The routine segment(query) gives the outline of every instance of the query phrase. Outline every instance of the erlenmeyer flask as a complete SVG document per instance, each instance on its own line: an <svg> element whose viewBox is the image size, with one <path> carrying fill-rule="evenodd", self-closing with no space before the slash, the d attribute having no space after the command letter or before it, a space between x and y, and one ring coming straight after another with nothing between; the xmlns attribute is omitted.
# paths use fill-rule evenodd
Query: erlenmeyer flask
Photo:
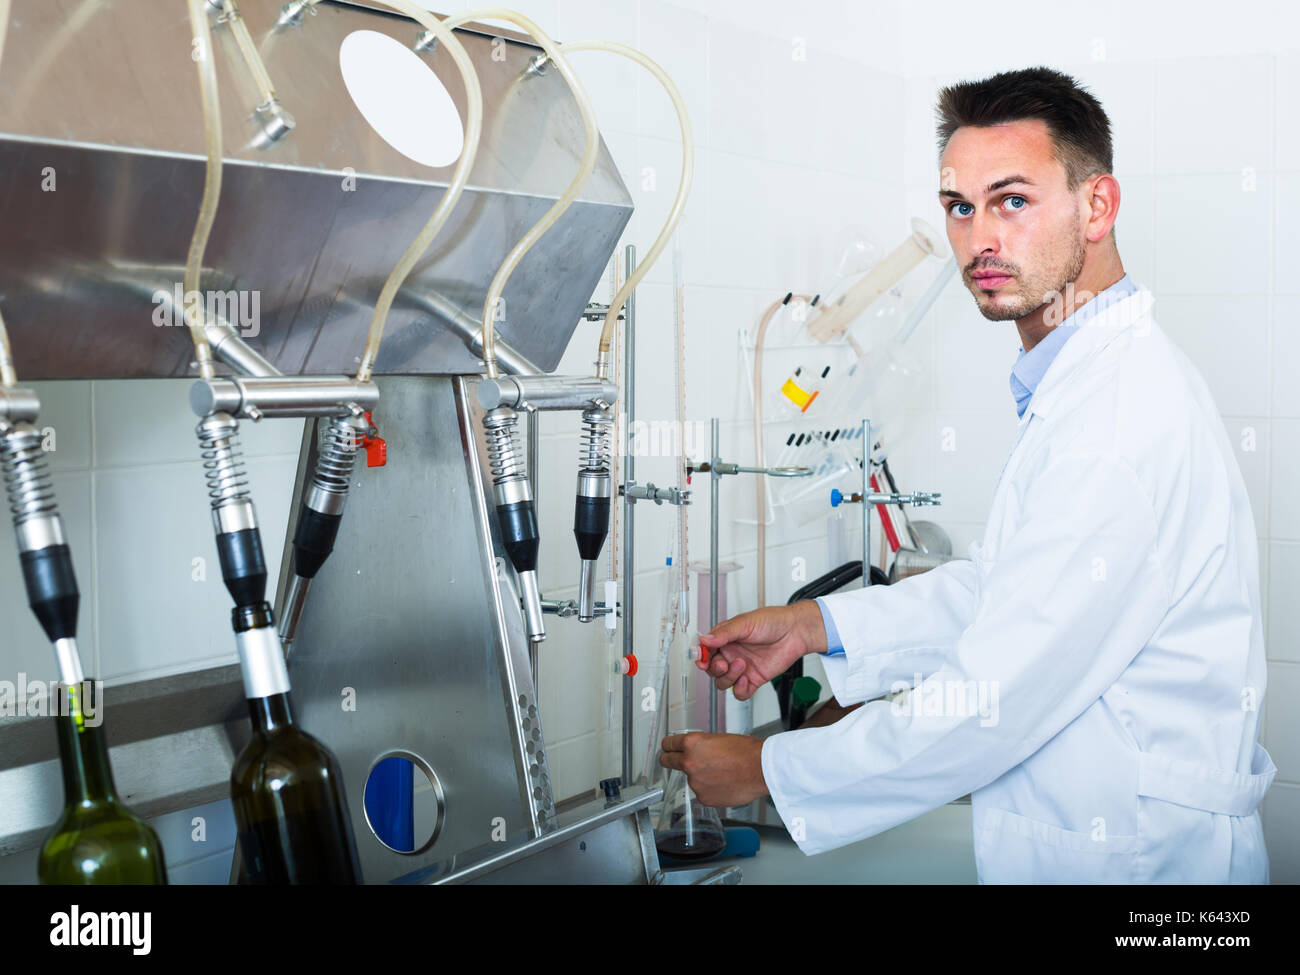
<svg viewBox="0 0 1300 975"><path fill-rule="evenodd" d="M664 855L682 859L702 858L718 854L726 845L725 834L718 811L702 804L690 788L686 774L678 770L672 770L664 791L665 797L655 835L657 850ZM687 729L672 734L684 734L694 729Z"/></svg>

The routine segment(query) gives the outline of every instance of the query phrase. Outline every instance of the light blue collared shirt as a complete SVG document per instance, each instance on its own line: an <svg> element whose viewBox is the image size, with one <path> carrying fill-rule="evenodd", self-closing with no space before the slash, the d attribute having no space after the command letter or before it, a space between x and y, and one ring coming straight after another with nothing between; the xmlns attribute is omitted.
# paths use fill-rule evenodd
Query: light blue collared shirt
<svg viewBox="0 0 1300 975"><path fill-rule="evenodd" d="M1134 293L1139 289L1126 273L1115 283L1084 304L1063 322L1054 328L1027 354L1022 345L1010 377L1010 388L1015 399L1018 416L1022 418L1030 400L1060 350L1079 328L1107 306ZM821 597L816 600L822 615L827 637L828 655L843 654L844 649L832 616Z"/></svg>
<svg viewBox="0 0 1300 975"><path fill-rule="evenodd" d="M1058 326L1054 328L1027 354L1022 345L1010 377L1010 388L1015 399L1018 415L1022 418L1032 396L1060 350L1079 328L1109 305L1136 292L1137 288L1126 273L1115 283L1084 304Z"/></svg>

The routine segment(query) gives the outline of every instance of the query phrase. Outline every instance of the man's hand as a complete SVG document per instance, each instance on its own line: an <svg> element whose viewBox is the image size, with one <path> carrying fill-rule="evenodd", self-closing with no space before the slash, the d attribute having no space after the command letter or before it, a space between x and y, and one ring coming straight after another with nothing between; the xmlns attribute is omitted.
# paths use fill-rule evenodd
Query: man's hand
<svg viewBox="0 0 1300 975"><path fill-rule="evenodd" d="M825 627L820 609L811 599L783 607L770 607L744 613L720 623L709 633L700 636L700 641L709 651L708 662L697 661L697 666L713 677L716 687L723 690L733 687L737 700L747 700L765 683L785 671L795 660L808 653L823 652L827 649Z"/></svg>
<svg viewBox="0 0 1300 975"><path fill-rule="evenodd" d="M690 787L702 804L717 808L744 805L769 793L762 774L761 757L762 741L745 735L691 732L667 737L663 740L659 763L666 768L683 771L687 776ZM665 797L670 804L674 797Z"/></svg>

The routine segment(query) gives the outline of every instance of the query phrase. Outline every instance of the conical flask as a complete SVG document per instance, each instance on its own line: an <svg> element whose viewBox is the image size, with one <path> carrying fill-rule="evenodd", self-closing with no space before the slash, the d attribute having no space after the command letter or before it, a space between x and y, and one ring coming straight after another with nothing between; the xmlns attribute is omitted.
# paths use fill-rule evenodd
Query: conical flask
<svg viewBox="0 0 1300 975"><path fill-rule="evenodd" d="M665 796L656 831L656 847L661 854L680 859L705 858L721 852L726 843L725 834L718 811L714 808L703 805L691 789L686 774L678 770L672 770L664 790ZM685 734L689 730L672 733Z"/></svg>

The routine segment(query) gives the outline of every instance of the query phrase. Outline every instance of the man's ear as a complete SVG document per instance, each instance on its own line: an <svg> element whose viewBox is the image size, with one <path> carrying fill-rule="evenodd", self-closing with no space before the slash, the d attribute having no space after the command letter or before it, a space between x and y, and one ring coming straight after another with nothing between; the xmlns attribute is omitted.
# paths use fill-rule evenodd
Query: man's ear
<svg viewBox="0 0 1300 975"><path fill-rule="evenodd" d="M1118 215L1121 193L1119 183L1111 174L1101 174L1086 181L1087 193L1085 202L1088 207L1089 217L1085 234L1087 240L1091 243L1101 241L1109 234Z"/></svg>

